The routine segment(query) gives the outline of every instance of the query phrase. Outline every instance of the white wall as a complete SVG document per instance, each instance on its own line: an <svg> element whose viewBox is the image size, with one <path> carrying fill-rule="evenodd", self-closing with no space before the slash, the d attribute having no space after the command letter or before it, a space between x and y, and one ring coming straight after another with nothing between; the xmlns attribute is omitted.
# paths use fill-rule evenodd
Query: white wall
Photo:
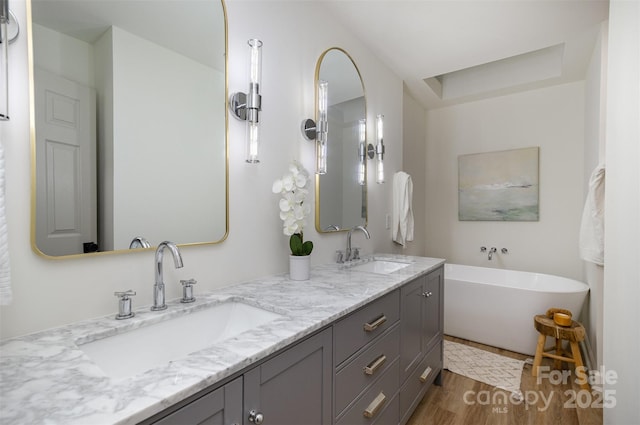
<svg viewBox="0 0 640 425"><path fill-rule="evenodd" d="M640 424L640 405L637 398L640 393L640 369L637 362L640 357L640 307L640 249L638 245L640 232L640 121L640 2L614 0L610 3L607 83L606 140L607 172L606 178L605 225L604 317L603 363L607 370L616 371L618 381L605 383L605 390L615 398L615 408L604 410L604 424Z"/></svg>
<svg viewBox="0 0 640 425"><path fill-rule="evenodd" d="M577 279L582 279L582 265L578 257L578 232L582 209L584 113L584 83L578 82L427 111L426 188L426 255L447 258L448 262L547 273ZM540 220L536 222L488 222L458 221L458 192L457 159L458 155L529 147L540 146ZM480 246L497 247L498 253L490 262ZM509 249L508 255L499 254L502 247Z"/></svg>
<svg viewBox="0 0 640 425"><path fill-rule="evenodd" d="M338 45L348 51L360 69L367 92L368 134L374 134L373 123L376 114L384 114L387 151L385 158L388 179L402 164L402 82L354 37L328 16L321 2L251 1L227 1L229 29L229 91L247 91L247 43L248 38L257 37L263 40L263 79L262 146L259 166L245 163L244 123L229 118L230 230L227 240L217 245L186 247L182 250L185 267L178 270L167 264L165 268L165 279L176 284L167 286L168 299L180 297L179 279L194 277L201 291L288 270L288 238L282 234L277 204L279 198L271 192L271 183L285 173L290 159L299 159L309 170L313 170L313 144L304 141L300 132L300 122L314 113L313 81L317 59L324 50ZM35 254L30 245L30 167L27 39L25 30L10 49L11 122L0 123L1 138L5 148L7 212L13 287L13 303L0 309L1 337L5 338L92 317L116 313L117 304L112 292L130 288L138 292L133 305L150 305L153 280L153 251L63 260L44 259ZM375 185L373 173L369 173L369 226L372 238L366 241L361 234L354 235L354 243L363 248L363 253L396 251L384 226L384 214L391 211L391 184ZM312 265L333 261L335 249L344 249L346 234L317 235L311 218L304 237L315 242ZM22 28L26 28L24 0L13 0L11 6ZM333 23L329 26L309 26L311 16L314 22L324 19Z"/></svg>
<svg viewBox="0 0 640 425"><path fill-rule="evenodd" d="M94 54L92 45L42 26L34 23L33 28L33 35L36 40L39 47L36 55L34 55L34 63L38 66L43 68L55 74L89 87L95 87L94 78ZM21 31L20 38L24 37L26 40L26 31ZM11 7L13 11L13 2Z"/></svg>
<svg viewBox="0 0 640 425"><path fill-rule="evenodd" d="M404 87L403 94L403 171L412 176L413 190L413 202L412 207L414 215L414 241L408 242L405 254L426 256L427 248L431 243L427 236L425 223L428 218L428 213L434 206L425 204L426 190L425 185L427 181L426 152L427 141L426 128L426 112L422 107L409 93L408 89Z"/></svg>
<svg viewBox="0 0 640 425"><path fill-rule="evenodd" d="M591 173L600 162L604 160L606 104L606 72L607 34L608 26L606 22L602 24L600 33L592 55L585 80L585 130L583 191L586 198ZM584 281L590 286L590 294L585 305L582 320L588 331L588 338L595 357L595 366L602 365L603 292L604 267L584 261Z"/></svg>
<svg viewBox="0 0 640 425"><path fill-rule="evenodd" d="M114 204L105 206L113 208L114 245L106 249L127 249L135 236L144 236L154 247L164 240L196 242L219 240L225 235L225 197L224 184L210 184L225 181L225 152L221 145L224 135L224 102L214 99L224 99L224 75L216 70L114 26L112 30L113 43L114 161L113 166ZM188 220L175 219L184 216L187 211ZM153 161L148 155L153 151Z"/></svg>

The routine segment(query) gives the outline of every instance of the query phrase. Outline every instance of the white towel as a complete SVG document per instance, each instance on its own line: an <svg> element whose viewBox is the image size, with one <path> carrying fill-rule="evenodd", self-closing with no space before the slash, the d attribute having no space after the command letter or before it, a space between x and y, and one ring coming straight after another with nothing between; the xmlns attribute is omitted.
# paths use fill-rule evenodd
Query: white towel
<svg viewBox="0 0 640 425"><path fill-rule="evenodd" d="M413 185L412 180L410 175L402 171L394 173L393 186L393 209L392 220L393 224L392 231L392 240L404 247L407 241L414 241L414 218L412 208Z"/></svg>
<svg viewBox="0 0 640 425"><path fill-rule="evenodd" d="M4 154L4 149L2 143L0 143L0 305L7 305L11 303L12 299L12 295L10 277L9 255L8 236L8 230L5 213L5 177Z"/></svg>
<svg viewBox="0 0 640 425"><path fill-rule="evenodd" d="M588 191L581 222L579 242L580 257L584 260L600 265L604 265L604 212L605 190L605 164L600 164L593 171L590 178Z"/></svg>

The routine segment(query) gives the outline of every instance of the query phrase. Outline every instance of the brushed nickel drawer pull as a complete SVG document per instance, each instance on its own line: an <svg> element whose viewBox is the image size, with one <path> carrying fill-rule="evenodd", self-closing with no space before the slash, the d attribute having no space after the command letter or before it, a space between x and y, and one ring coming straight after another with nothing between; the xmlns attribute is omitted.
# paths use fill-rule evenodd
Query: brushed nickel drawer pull
<svg viewBox="0 0 640 425"><path fill-rule="evenodd" d="M365 323L364 326L364 331L369 332L371 332L375 330L381 325L387 321L387 317L383 314L377 319L371 323Z"/></svg>
<svg viewBox="0 0 640 425"><path fill-rule="evenodd" d="M370 404L364 411L363 414L366 418L373 418L379 411L382 407L386 401L386 397L382 391Z"/></svg>
<svg viewBox="0 0 640 425"><path fill-rule="evenodd" d="M372 375L385 363L387 359L385 355L383 354L380 356L368 365L364 367L364 373L367 375Z"/></svg>
<svg viewBox="0 0 640 425"><path fill-rule="evenodd" d="M432 368L428 366L419 378L422 383L426 382L428 377L432 371Z"/></svg>

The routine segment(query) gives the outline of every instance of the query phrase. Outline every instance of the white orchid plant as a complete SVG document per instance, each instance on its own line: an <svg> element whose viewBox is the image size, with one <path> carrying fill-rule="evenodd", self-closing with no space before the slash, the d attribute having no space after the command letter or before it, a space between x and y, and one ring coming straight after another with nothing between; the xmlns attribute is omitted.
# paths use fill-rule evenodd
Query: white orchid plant
<svg viewBox="0 0 640 425"><path fill-rule="evenodd" d="M289 166L288 173L273 183L272 192L277 194L281 194L282 198L279 202L280 217L283 221L283 233L290 237L289 242L292 256L306 256L310 255L313 249L313 242L303 240L303 232L306 222L306 218L310 213L310 205L305 201L309 192L307 186L310 179L307 171L301 164L293 160Z"/></svg>

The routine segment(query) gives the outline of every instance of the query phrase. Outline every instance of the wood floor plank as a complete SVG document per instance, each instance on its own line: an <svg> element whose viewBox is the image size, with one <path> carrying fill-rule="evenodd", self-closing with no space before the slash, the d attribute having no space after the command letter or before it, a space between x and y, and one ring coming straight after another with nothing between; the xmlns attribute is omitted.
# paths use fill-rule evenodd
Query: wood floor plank
<svg viewBox="0 0 640 425"><path fill-rule="evenodd" d="M597 401L597 397L584 393L577 397L581 388L571 378L565 381L549 379L549 374L536 378L531 375L531 364L524 364L521 381L521 390L525 399L521 402L511 398L511 393L459 375L443 370L443 386L432 385L406 425L556 425L603 425L602 408L597 406L592 407L590 401ZM445 340L453 341L519 360L527 360L528 356L446 335ZM553 360L544 358L541 365L552 368ZM570 367L571 377L575 378L574 372ZM556 371L554 377L560 376ZM566 362L563 367L568 368Z"/></svg>

